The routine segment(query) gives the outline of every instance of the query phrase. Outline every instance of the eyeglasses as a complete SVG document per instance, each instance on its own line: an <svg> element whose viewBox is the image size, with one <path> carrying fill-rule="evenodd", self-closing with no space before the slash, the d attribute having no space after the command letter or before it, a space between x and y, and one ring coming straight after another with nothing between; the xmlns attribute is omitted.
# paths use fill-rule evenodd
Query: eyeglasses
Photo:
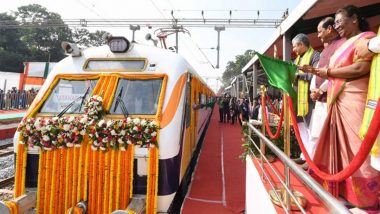
<svg viewBox="0 0 380 214"><path fill-rule="evenodd" d="M340 18L342 19L335 20L333 27L336 29L336 28L340 26L345 22L346 22L347 18Z"/></svg>

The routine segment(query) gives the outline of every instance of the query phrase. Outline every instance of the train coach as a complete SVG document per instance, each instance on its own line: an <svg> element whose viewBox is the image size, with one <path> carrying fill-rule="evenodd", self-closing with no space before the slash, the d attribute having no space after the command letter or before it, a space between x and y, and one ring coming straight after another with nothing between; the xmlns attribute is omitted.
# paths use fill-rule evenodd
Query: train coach
<svg viewBox="0 0 380 214"><path fill-rule="evenodd" d="M61 43L68 56L57 64L49 75L20 125L15 136L16 167L15 186L15 200L1 203L3 210L11 210L16 208L20 211L28 209L21 198L35 194L34 207L38 213L130 213L143 211L147 213L174 212L178 207L175 202L188 179L191 171L189 166L210 118L214 93L202 80L186 60L179 55L167 50L141 44L131 43L123 37L113 37L108 39L108 45L80 50L75 44ZM31 187L38 191L31 192Z"/></svg>

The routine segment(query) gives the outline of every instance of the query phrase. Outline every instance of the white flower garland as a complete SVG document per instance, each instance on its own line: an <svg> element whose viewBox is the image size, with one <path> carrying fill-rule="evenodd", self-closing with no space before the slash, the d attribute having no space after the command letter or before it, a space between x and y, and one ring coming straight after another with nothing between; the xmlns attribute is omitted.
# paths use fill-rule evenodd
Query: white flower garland
<svg viewBox="0 0 380 214"><path fill-rule="evenodd" d="M107 122L101 119L96 125L89 128L89 136L92 141L92 149L105 151L111 149L119 149L125 151L130 144L138 145L141 147L151 147L158 146L157 141L157 133L158 127L156 121L149 121L144 119L140 120L138 117L132 120L129 116L128 118L121 120L110 120Z"/></svg>
<svg viewBox="0 0 380 214"><path fill-rule="evenodd" d="M114 149L126 150L129 144L139 145L141 147L153 147L158 146L157 141L157 132L159 128L156 122L148 120L136 118L133 119L129 117L122 120L112 120L106 121L102 119L103 111L102 105L103 99L97 95L93 95L86 103L83 115L75 117L66 117L60 118L56 117L50 118L28 118L23 120L19 125L18 129L23 137L22 143L27 144L31 147L39 147L45 150L49 150L66 147L80 147L86 132L89 136L92 144L91 146L93 150L100 150L105 151L111 148Z"/></svg>

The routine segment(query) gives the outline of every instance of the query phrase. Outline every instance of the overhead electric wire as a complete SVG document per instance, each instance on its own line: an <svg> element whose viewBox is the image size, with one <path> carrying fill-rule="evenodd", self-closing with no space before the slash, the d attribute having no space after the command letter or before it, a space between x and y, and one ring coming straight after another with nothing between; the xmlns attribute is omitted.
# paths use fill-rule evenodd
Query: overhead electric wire
<svg viewBox="0 0 380 214"><path fill-rule="evenodd" d="M174 6L171 1L172 0L167 0L171 7L172 7L173 11L175 11L177 10L174 10ZM165 12L165 9L164 10Z"/></svg>
<svg viewBox="0 0 380 214"><path fill-rule="evenodd" d="M163 13L158 7L153 0L150 0L150 1L158 12L160 13L162 17L166 19L165 15Z"/></svg>
<svg viewBox="0 0 380 214"><path fill-rule="evenodd" d="M231 11L238 12L255 12L259 11L274 12L283 12L286 10L264 10L258 9L260 10L255 10L233 9L229 10L225 9L219 9L221 10L213 9L206 10L192 9L177 9L179 10L174 10L172 11L185 12L199 12L203 11L208 12L227 12ZM163 10L165 11L169 11L171 10L165 9Z"/></svg>
<svg viewBox="0 0 380 214"><path fill-rule="evenodd" d="M95 4L90 3L92 2L85 1L93 7L90 7L85 4L83 4L85 3L81 1L83 0L78 0L80 4L81 4L90 11L96 15L104 21L109 23L106 18L102 16L96 11L95 12L96 7ZM84 20L86 21L86 25L87 25L87 21L86 19L82 19L80 20ZM83 24L79 27L84 27ZM111 25L112 27L112 24Z"/></svg>
<svg viewBox="0 0 380 214"><path fill-rule="evenodd" d="M42 23L26 22L22 24L15 24L13 20L4 20L0 21L0 29L27 28L59 27L83 27L83 20L87 22L85 27L126 27L130 25L139 25L142 27L173 27L173 19L169 19L163 18L165 19L47 19ZM282 21L282 19L213 19L193 18L176 18L175 26L188 27L212 27L212 28L216 25L223 25L227 28L274 28L278 26Z"/></svg>
<svg viewBox="0 0 380 214"><path fill-rule="evenodd" d="M81 1L83 0L78 0L78 1L80 4L91 12L93 13L100 18L104 19L103 18L103 17L93 9L87 5L83 2Z"/></svg>
<svg viewBox="0 0 380 214"><path fill-rule="evenodd" d="M207 61L212 68L214 68L213 64L210 61L205 53L201 50L199 46L191 37L190 35L189 37L192 42L198 49L201 53L202 55ZM197 58L195 54L193 52L188 46L185 40L185 39L182 38L182 35L177 36L179 37L179 38L183 43L187 49L188 50L189 50L191 54L192 54L195 59ZM173 10L171 11L175 11L175 9L171 1L172 0L167 0L172 8ZM164 14L162 13L161 13L164 18L166 18Z"/></svg>

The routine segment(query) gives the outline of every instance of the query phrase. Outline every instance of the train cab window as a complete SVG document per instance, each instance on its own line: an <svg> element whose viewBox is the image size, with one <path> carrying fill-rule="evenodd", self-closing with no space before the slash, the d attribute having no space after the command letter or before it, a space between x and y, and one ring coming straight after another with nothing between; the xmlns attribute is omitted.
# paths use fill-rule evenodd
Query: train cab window
<svg viewBox="0 0 380 214"><path fill-rule="evenodd" d="M139 80L131 79L120 79L116 90L114 98L111 105L110 114L122 114L126 113L129 115L155 115L157 111L159 97L161 90L162 83L163 79L158 79ZM119 101L122 100L122 102Z"/></svg>
<svg viewBox="0 0 380 214"><path fill-rule="evenodd" d="M40 109L40 113L52 113L54 114L62 112L65 108L69 107L66 112L70 114L75 113L82 113L84 108L84 102L89 96L92 92L98 80L72 80L60 79L53 89L51 93Z"/></svg>

